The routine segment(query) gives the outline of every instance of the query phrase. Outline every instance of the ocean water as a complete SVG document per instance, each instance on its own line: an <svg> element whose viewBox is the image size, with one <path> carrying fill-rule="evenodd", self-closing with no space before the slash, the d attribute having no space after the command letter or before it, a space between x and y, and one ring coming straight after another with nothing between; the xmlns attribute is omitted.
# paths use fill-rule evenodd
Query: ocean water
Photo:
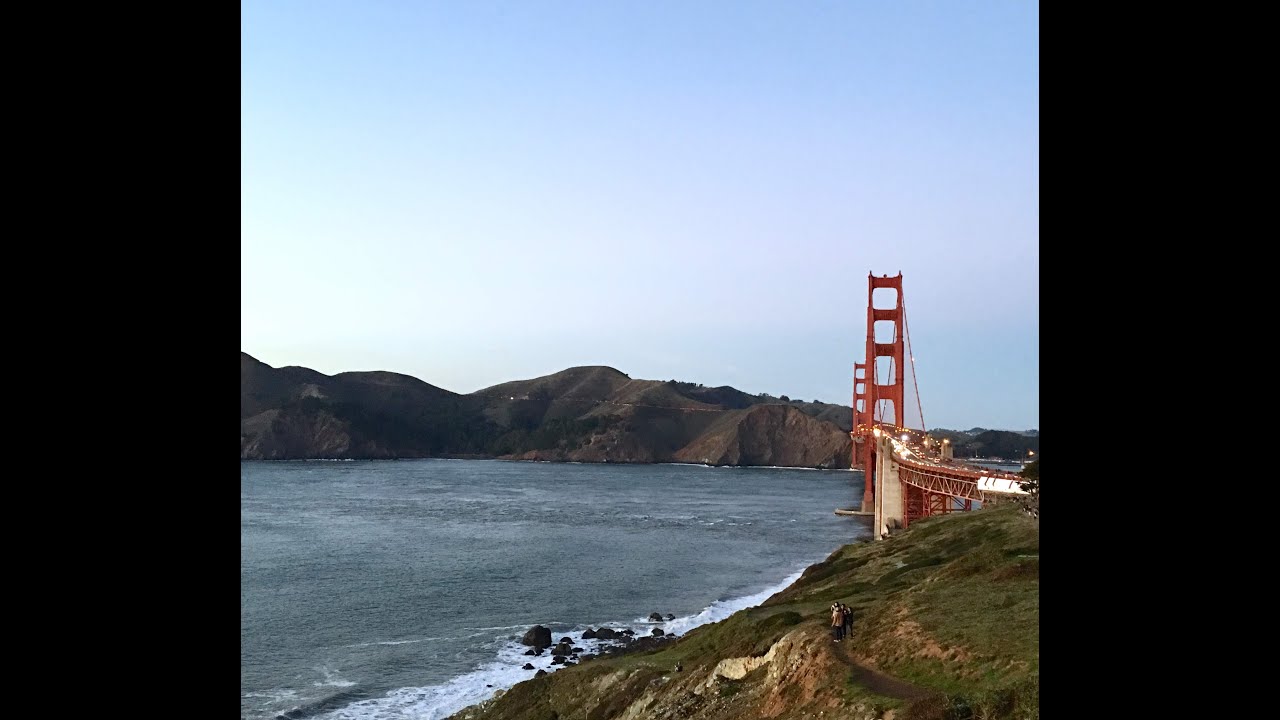
<svg viewBox="0 0 1280 720"><path fill-rule="evenodd" d="M474 460L241 463L241 718L303 718L366 720L437 720L534 675L523 663L555 672L549 653L530 658L517 640L536 623L592 652L596 641L580 639L587 627L631 628L644 637L655 627L678 634L762 602L843 544L870 535L870 520L833 514L861 498L861 472L661 465L554 464ZM654 611L677 619L658 623L647 620Z"/></svg>

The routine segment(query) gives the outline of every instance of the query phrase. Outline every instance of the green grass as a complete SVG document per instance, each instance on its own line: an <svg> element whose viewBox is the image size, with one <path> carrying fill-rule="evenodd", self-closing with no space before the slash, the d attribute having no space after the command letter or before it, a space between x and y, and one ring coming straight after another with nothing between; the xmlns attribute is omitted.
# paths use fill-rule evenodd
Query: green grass
<svg viewBox="0 0 1280 720"><path fill-rule="evenodd" d="M846 649L873 659L878 670L937 692L933 697L908 703L876 695L846 676L832 677L829 690L846 703L881 709L900 708L900 717L922 720L979 717L990 720L1038 718L1038 577L1039 573L1038 524L1012 505L912 522L910 529L882 542L864 542L844 546L810 569L792 586L758 606L695 629L672 643L647 652L601 658L517 685L479 717L489 720L544 717L553 709L566 718L609 719L667 677L678 662L688 672L706 673L722 659L765 655L780 638L794 630L827 634L830 603L840 600L855 609L854 629ZM749 690L765 676L766 665L741 679L719 682L716 697L737 707L755 697ZM613 673L622 673L585 714L571 709L591 694L590 685Z"/></svg>

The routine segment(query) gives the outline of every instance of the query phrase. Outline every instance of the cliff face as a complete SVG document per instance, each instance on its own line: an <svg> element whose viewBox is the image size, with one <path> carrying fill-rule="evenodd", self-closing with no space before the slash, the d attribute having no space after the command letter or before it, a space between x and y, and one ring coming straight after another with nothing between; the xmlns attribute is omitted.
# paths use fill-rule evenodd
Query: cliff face
<svg viewBox="0 0 1280 720"><path fill-rule="evenodd" d="M767 465L830 468L848 467L852 450L852 440L845 432L833 432L833 425L815 419L793 407L781 405L764 405L729 414L674 455L676 461L723 465Z"/></svg>
<svg viewBox="0 0 1280 720"><path fill-rule="evenodd" d="M1013 506L919 520L887 541L847 545L805 572L797 582L758 606L736 613L723 621L700 627L656 649L619 657L600 657L516 684L490 701L457 712L450 720L623 720L858 719L982 717L998 720L1038 717L1038 523ZM844 641L835 644L829 629L830 606L841 601L855 610L853 629Z"/></svg>
<svg viewBox="0 0 1280 720"><path fill-rule="evenodd" d="M360 458L430 457L467 455L538 460L623 463L684 462L730 465L768 465L833 468L849 467L850 442L846 431L815 416L832 412L819 404L782 404L766 396L750 396L728 387L708 388L680 382L633 379L616 369L600 366L571 368L548 376L505 383L467 395L455 394L408 376L385 372L352 372L329 376L301 367L273 368L241 353L241 459Z"/></svg>

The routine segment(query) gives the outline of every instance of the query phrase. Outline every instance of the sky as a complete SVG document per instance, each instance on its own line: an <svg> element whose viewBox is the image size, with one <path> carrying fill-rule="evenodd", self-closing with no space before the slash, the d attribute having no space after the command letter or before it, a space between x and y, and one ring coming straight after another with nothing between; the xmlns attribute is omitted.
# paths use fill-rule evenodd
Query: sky
<svg viewBox="0 0 1280 720"><path fill-rule="evenodd" d="M325 373L387 369L460 393L585 365L608 365L636 378L688 382L849 405L853 365L865 357L868 275L903 275L903 299L924 425L931 428L1039 428L1038 4L1034 2L713 1L567 2L249 0L241 4L241 350L272 366L303 366Z"/></svg>

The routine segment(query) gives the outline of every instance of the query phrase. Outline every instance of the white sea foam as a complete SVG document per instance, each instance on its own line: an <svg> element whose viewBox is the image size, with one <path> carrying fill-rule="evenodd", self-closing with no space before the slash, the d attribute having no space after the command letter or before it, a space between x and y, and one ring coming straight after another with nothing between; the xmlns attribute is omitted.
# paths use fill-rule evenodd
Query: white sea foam
<svg viewBox="0 0 1280 720"><path fill-rule="evenodd" d="M280 690L268 691L250 692L242 694L242 698L265 698L277 701L294 699L297 695L296 690L292 689L278 689Z"/></svg>
<svg viewBox="0 0 1280 720"><path fill-rule="evenodd" d="M353 681L349 681L338 676L338 672L328 667L315 668L320 671L324 676L324 680L314 682L313 685L319 687L351 687L357 684Z"/></svg>
<svg viewBox="0 0 1280 720"><path fill-rule="evenodd" d="M528 647L511 640L500 640L496 660L440 685L402 688L389 692L383 697L360 701L318 716L318 720L441 720L463 708L491 698L497 691L533 677L539 668L553 673L565 666L553 665L551 653L535 656L524 655ZM681 635L699 626L723 620L737 611L756 606L800 579L802 569L775 585L748 596L715 601L698 613L661 622L651 621L646 617L625 621L611 621L589 626L596 629L607 627L617 629L630 628L636 631L636 638L650 635L653 628L661 628L667 634ZM579 626L569 631L553 631L553 643L567 636L574 646L583 648L583 654L596 653L610 642L581 638L587 627ZM563 627L564 623L545 621L542 626ZM490 630L515 629L507 625ZM521 669L527 663L533 666L532 670Z"/></svg>
<svg viewBox="0 0 1280 720"><path fill-rule="evenodd" d="M297 691L293 689L276 689L268 691L257 691L242 693L242 699L261 700L266 702L254 703L266 717L273 717L278 714L269 710L294 704L297 700Z"/></svg>
<svg viewBox="0 0 1280 720"><path fill-rule="evenodd" d="M698 626L723 620L738 611L758 605L798 580L802 574L803 569L788 577L777 585L748 596L721 601L716 601L696 615L676 618L660 625L667 634L673 633L681 635Z"/></svg>

